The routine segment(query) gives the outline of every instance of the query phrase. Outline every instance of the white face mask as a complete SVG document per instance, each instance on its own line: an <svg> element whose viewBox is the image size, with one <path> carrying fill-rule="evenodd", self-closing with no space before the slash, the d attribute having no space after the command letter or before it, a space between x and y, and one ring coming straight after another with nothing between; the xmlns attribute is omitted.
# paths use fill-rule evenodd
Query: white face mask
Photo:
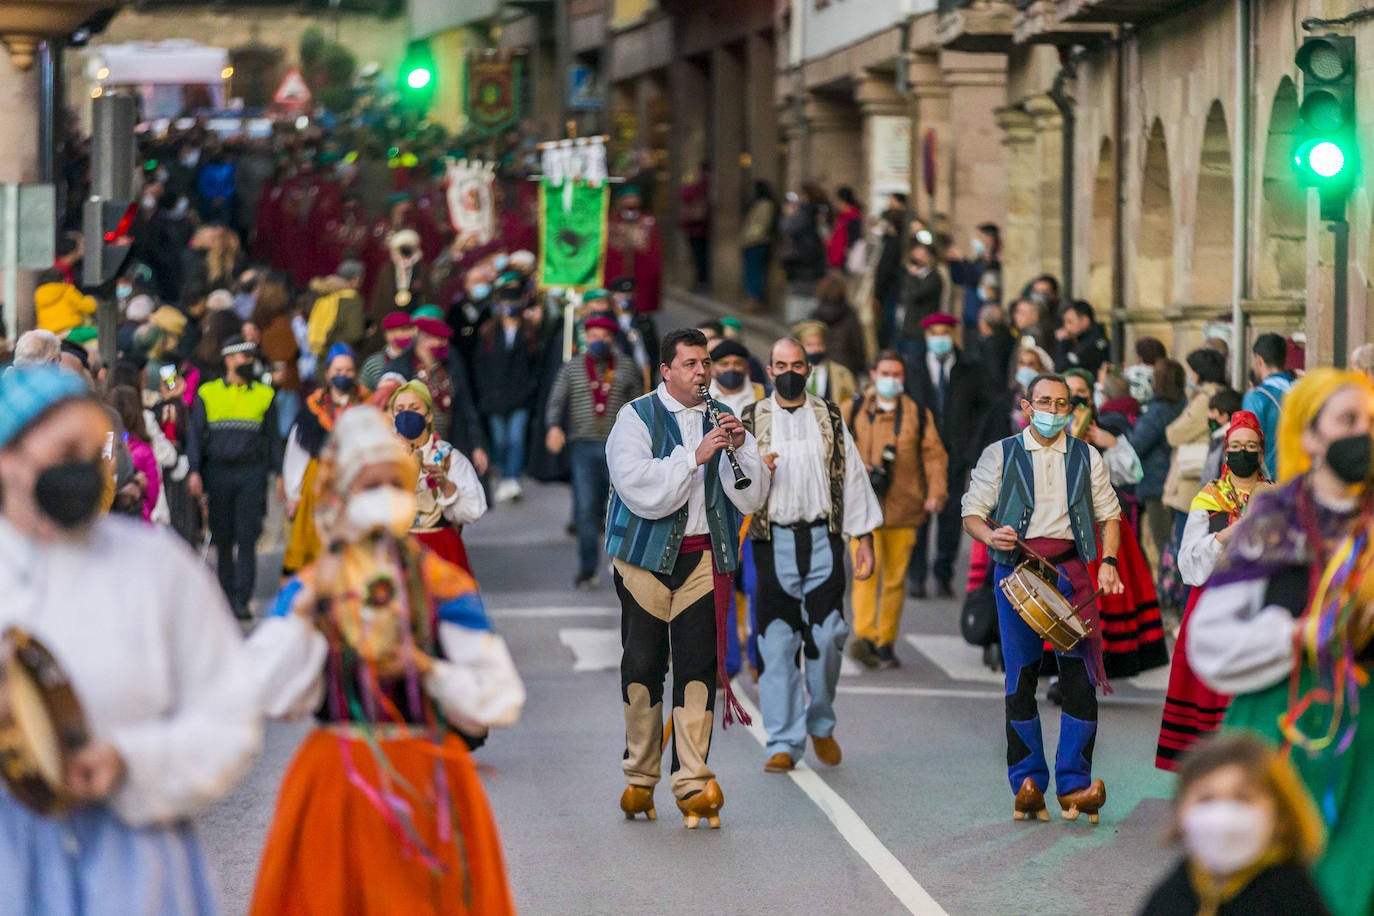
<svg viewBox="0 0 1374 916"><path fill-rule="evenodd" d="M1258 861L1272 838L1272 825L1264 811L1253 805L1227 800L1216 800L1196 804L1183 813L1181 820L1184 847L1189 857L1212 875L1224 877L1235 874Z"/></svg>
<svg viewBox="0 0 1374 916"><path fill-rule="evenodd" d="M417 509L415 492L406 492L392 486L381 486L350 497L347 507L347 521L360 534L381 531L387 532L397 537L402 537L409 531L414 521Z"/></svg>

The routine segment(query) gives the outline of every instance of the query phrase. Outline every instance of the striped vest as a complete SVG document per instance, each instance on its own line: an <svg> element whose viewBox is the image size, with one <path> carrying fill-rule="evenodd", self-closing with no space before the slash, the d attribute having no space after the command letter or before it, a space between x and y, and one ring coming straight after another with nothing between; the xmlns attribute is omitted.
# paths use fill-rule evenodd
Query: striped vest
<svg viewBox="0 0 1374 916"><path fill-rule="evenodd" d="M633 565L666 575L672 573L686 530L689 511L686 502L672 514L660 519L644 519L631 512L612 485L607 519L605 549L610 555ZM707 463L705 477L705 500L707 521L715 564L721 572L734 572L738 565L738 538L742 520L741 514L728 497L719 479L719 452ZM651 432L651 453L656 458L666 458L684 442L676 420L654 391L631 402L631 406ZM728 406L717 403L722 411L729 412Z"/></svg>
<svg viewBox="0 0 1374 916"><path fill-rule="evenodd" d="M1034 511L1034 475L1032 459L1019 434L1002 440L1003 460L1003 480L993 518L994 526L1010 525L1024 538ZM1079 557L1085 561L1097 559L1097 542L1091 484L1089 444L1080 439L1066 435L1067 450L1065 466L1070 523ZM1005 566L1015 566L1018 551L992 551L992 561Z"/></svg>

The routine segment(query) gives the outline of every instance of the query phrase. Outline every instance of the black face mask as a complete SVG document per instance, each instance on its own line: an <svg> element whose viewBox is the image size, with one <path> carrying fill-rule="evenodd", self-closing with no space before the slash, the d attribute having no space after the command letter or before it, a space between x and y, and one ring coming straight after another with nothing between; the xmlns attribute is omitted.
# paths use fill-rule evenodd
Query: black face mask
<svg viewBox="0 0 1374 916"><path fill-rule="evenodd" d="M246 363L235 367L234 372L237 378L246 383L254 381L256 377L255 364L251 363Z"/></svg>
<svg viewBox="0 0 1374 916"><path fill-rule="evenodd" d="M100 462L72 462L47 468L38 474L34 488L35 499L41 511L62 528L71 530L88 523L97 513L104 488L104 468Z"/></svg>
<svg viewBox="0 0 1374 916"><path fill-rule="evenodd" d="M1070 398L1070 403L1074 408L1087 407L1090 403L1090 399L1080 396L1075 396Z"/></svg>
<svg viewBox="0 0 1374 916"><path fill-rule="evenodd" d="M808 362L813 365L818 365L826 360L827 354L824 350L819 352L809 353L807 355Z"/></svg>
<svg viewBox="0 0 1374 916"><path fill-rule="evenodd" d="M718 376L717 381L723 390L730 391L734 391L739 389L743 384L745 380L745 375L742 370L723 370Z"/></svg>
<svg viewBox="0 0 1374 916"><path fill-rule="evenodd" d="M1238 450L1226 452L1226 463L1233 475L1242 478L1249 478L1258 472L1260 465L1261 453Z"/></svg>
<svg viewBox="0 0 1374 916"><path fill-rule="evenodd" d="M774 380L775 387L779 395L786 400L795 400L804 394L807 378L804 374L793 371L788 371L777 376Z"/></svg>
<svg viewBox="0 0 1374 916"><path fill-rule="evenodd" d="M1370 477L1371 453L1374 449L1374 443L1369 434L1358 434L1335 440L1329 445L1326 454L1326 463L1332 472L1345 483L1352 485L1366 481Z"/></svg>

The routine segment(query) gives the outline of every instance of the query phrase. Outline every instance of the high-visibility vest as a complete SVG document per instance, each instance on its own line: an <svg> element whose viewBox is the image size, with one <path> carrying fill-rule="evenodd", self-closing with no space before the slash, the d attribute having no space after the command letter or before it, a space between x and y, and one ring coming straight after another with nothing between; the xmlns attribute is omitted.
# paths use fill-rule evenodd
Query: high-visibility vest
<svg viewBox="0 0 1374 916"><path fill-rule="evenodd" d="M254 430L261 426L273 401L274 389L258 382L250 385L229 385L222 379L204 384L197 393L205 407L206 419L210 429L221 428L236 428Z"/></svg>

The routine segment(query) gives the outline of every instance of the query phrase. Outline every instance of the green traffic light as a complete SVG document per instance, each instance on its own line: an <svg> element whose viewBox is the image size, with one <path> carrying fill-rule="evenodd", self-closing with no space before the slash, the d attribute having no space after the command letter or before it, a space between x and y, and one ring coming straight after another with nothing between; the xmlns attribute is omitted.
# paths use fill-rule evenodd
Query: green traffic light
<svg viewBox="0 0 1374 916"><path fill-rule="evenodd" d="M1299 169L1307 172L1316 179L1329 180L1337 178L1343 174L1347 164L1347 156L1345 150L1335 141L1328 139L1316 139L1302 145L1295 155L1295 165Z"/></svg>
<svg viewBox="0 0 1374 916"><path fill-rule="evenodd" d="M406 82L409 87L416 90L422 89L429 85L432 79L432 73L428 68L418 67L409 72L406 78Z"/></svg>
<svg viewBox="0 0 1374 916"><path fill-rule="evenodd" d="M1323 178L1332 178L1336 176L1343 170L1345 163L1345 155L1343 151L1336 143L1329 141L1321 141L1314 145L1307 156L1313 173Z"/></svg>

